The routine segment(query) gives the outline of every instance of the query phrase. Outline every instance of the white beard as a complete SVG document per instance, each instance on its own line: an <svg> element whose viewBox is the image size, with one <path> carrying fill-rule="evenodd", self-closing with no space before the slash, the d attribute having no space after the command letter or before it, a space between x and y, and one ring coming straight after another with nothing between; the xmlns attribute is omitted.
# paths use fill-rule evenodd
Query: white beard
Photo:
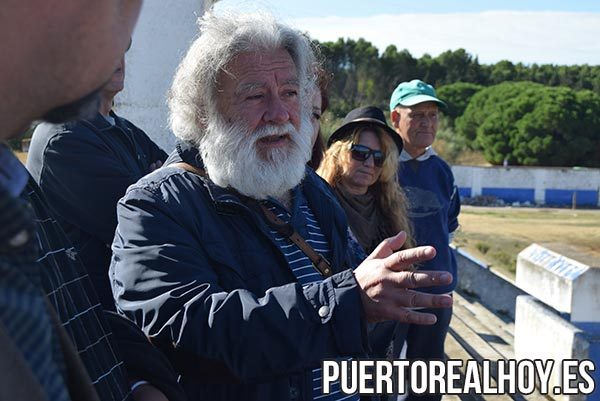
<svg viewBox="0 0 600 401"><path fill-rule="evenodd" d="M217 185L224 188L229 187L233 188L244 195L258 200L262 200L268 197L281 198L289 191L300 183L305 173L305 166L310 158L312 149L311 145L312 127L307 113L302 113L302 121L298 130L289 122L282 125L269 124L252 132L242 123L228 123L217 113L213 113L213 117L209 119L205 134L200 141L199 148L206 170L211 180ZM287 147L272 149L268 155L260 155L257 146L257 141L262 138L273 135L288 135L290 139Z"/></svg>

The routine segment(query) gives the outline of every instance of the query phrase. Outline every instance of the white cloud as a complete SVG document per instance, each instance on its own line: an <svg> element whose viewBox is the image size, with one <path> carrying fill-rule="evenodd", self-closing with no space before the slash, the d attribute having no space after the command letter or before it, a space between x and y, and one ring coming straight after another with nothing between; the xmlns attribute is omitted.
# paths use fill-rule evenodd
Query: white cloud
<svg viewBox="0 0 600 401"><path fill-rule="evenodd" d="M420 14L382 15L363 17L328 17L291 19L290 23L300 29L308 32L313 37L321 41L334 41L340 37L357 39L361 37L373 43L382 52L389 44L395 44L400 49L408 49L414 57L419 57L426 53L435 56L449 49L463 48L469 53L479 57L480 63L494 63L502 59L529 64L534 63L547 63L564 65L583 64L600 65L600 13L546 12L491 11L476 13Z"/></svg>

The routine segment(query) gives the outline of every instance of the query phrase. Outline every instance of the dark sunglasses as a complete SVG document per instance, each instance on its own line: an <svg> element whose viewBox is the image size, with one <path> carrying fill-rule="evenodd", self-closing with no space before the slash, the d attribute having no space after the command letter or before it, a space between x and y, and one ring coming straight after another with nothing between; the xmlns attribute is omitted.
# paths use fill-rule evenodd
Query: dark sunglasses
<svg viewBox="0 0 600 401"><path fill-rule="evenodd" d="M364 162L372 155L374 164L377 167L381 167L385 160L385 156L383 152L379 150L373 150L366 146L358 144L351 144L350 149L352 158L357 161Z"/></svg>

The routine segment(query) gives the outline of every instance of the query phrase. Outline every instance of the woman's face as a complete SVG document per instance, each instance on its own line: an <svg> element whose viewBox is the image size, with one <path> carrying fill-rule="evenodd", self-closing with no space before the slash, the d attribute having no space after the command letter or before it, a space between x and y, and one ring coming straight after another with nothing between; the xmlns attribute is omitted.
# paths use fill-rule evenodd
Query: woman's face
<svg viewBox="0 0 600 401"><path fill-rule="evenodd" d="M366 160L362 161L356 160L352 157L350 149L348 149L349 159L349 164L345 173L341 178L341 182L344 187L352 193L357 194L364 194L370 186L377 182L381 174L382 168L376 166L373 154L370 154ZM360 133L358 144L366 147L374 151L381 151L381 144L377 135L374 131L367 129Z"/></svg>
<svg viewBox="0 0 600 401"><path fill-rule="evenodd" d="M321 94L320 90L316 89L313 95L312 101L311 106L312 104L311 115L311 121L313 128L312 145L314 146L319 130L320 126L320 120L322 112L321 110L322 104Z"/></svg>

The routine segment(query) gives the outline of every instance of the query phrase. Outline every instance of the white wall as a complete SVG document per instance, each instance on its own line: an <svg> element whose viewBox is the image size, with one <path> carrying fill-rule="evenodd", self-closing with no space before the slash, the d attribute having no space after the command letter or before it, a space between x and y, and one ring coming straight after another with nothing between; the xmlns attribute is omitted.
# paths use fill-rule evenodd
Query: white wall
<svg viewBox="0 0 600 401"><path fill-rule="evenodd" d="M453 166L452 170L455 176L456 184L459 188L470 188L472 197L482 195L482 188L488 188L529 189L534 191L534 202L542 204L546 203L545 194L546 189L562 190L595 191L600 191L600 169L586 168L525 167L489 167Z"/></svg>
<svg viewBox="0 0 600 401"><path fill-rule="evenodd" d="M131 121L142 129L160 146L169 152L173 149L175 140L168 127L168 109L166 105L166 94L170 86L176 68L198 31L197 20L215 1L209 0L145 0L134 34L132 46L126 56L126 75L125 90L117 96L115 106L117 113Z"/></svg>

